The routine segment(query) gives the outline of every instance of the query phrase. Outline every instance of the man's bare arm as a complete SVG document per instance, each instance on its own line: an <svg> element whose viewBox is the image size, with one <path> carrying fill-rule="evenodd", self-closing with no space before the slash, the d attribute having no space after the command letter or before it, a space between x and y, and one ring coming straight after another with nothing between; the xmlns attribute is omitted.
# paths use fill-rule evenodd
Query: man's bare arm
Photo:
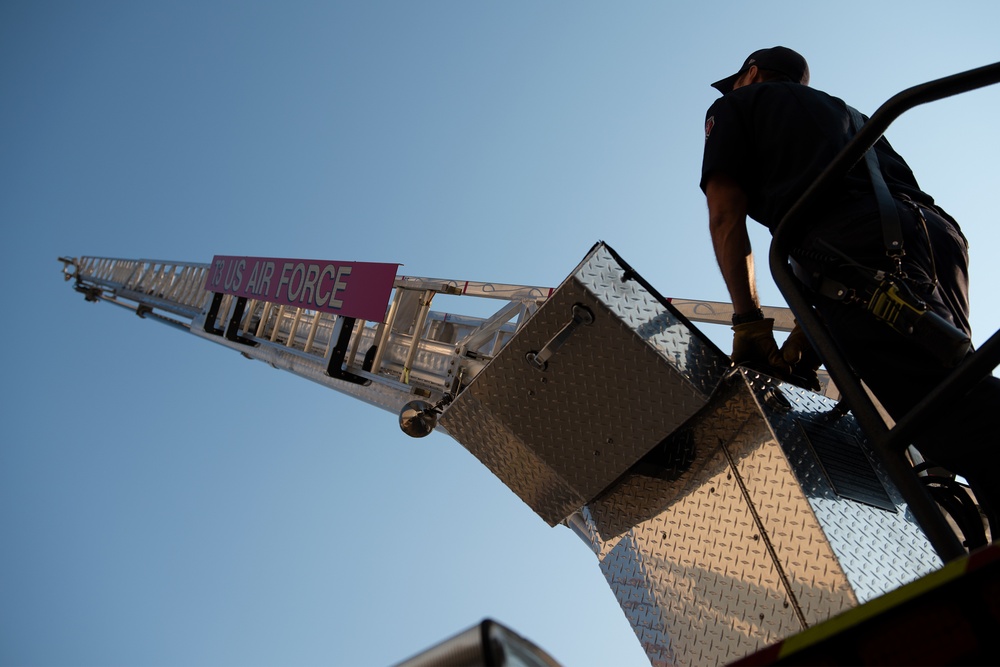
<svg viewBox="0 0 1000 667"><path fill-rule="evenodd" d="M742 188L730 177L720 172L711 176L706 184L706 194L709 212L709 227L716 257L736 313L741 314L750 312L759 307L754 268L754 262L747 229L747 197Z"/></svg>

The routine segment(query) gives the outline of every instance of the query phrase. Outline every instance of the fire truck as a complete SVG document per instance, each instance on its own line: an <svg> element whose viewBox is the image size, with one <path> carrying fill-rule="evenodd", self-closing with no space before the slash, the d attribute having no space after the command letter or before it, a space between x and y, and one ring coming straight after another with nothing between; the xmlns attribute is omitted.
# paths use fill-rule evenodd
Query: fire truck
<svg viewBox="0 0 1000 667"><path fill-rule="evenodd" d="M570 527L591 551L652 665L789 664L959 664L986 661L1000 653L1000 547L990 545L977 508L961 480L920 464L900 446L920 415L889 424L810 311L789 270L782 223L772 244L771 271L792 308L764 308L779 330L789 331L796 319L816 344L828 370L818 393L733 364L698 326L730 322L730 304L666 297L605 242L596 243L558 286L546 287L396 275L397 264L217 255L209 263L92 257L62 257L64 277L89 301L106 302L386 410L412 438L441 430L469 451L546 523ZM487 621L407 664L554 664L544 653L496 624ZM803 201L838 169L854 163L906 107L1000 81L1000 63L904 91L877 111ZM927 405L961 391L1000 363L995 335L962 365ZM493 315L482 317L433 309L439 294L494 304Z"/></svg>

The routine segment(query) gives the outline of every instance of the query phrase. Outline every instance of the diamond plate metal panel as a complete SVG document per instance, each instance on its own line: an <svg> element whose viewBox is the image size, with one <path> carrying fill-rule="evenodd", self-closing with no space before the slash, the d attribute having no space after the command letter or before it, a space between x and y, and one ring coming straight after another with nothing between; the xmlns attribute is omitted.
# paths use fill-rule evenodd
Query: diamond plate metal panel
<svg viewBox="0 0 1000 667"><path fill-rule="evenodd" d="M767 550L751 510L729 468L723 452L716 447L715 454L700 470L699 484L673 501L668 510L641 522L620 538L601 560L601 568L654 665L684 665L723 664L804 628L790 603L779 571Z"/></svg>
<svg viewBox="0 0 1000 667"><path fill-rule="evenodd" d="M721 378L725 356L647 288L602 245L595 249L442 415L441 424L550 524L559 523L614 482L654 446L706 403L710 387ZM560 338L580 304L593 314L593 322L577 326L568 337ZM555 348L543 371L527 362L531 354ZM480 432L503 433L507 453L500 454ZM539 488L538 484L552 484L552 489Z"/></svg>
<svg viewBox="0 0 1000 667"><path fill-rule="evenodd" d="M940 560L913 518L908 513L905 503L851 415L842 416L835 409L835 403L826 397L763 377L745 373L745 379L778 443L822 533L821 539L827 542L858 601L865 602L940 567ZM801 426L804 421L814 428L850 436L862 456L858 464L868 465L868 473L879 481L894 509L889 510L839 494L829 478ZM783 397L779 402L772 399L776 390ZM789 409L779 407L787 402Z"/></svg>
<svg viewBox="0 0 1000 667"><path fill-rule="evenodd" d="M578 531L596 549L602 570L654 665L724 664L792 634L935 569L939 561L879 465L871 466L895 506L889 510L837 495L800 426L807 419L817 429L854 438L863 451L868 447L852 417L839 414L830 399L740 370L721 386L705 408L673 433L581 512L587 528Z"/></svg>
<svg viewBox="0 0 1000 667"><path fill-rule="evenodd" d="M714 390L722 376L732 366L729 358L710 342L706 337L669 305L669 301L663 298L606 245L599 244L575 272L573 278L583 287L594 295L617 318L667 360L676 372L701 393L707 396Z"/></svg>
<svg viewBox="0 0 1000 667"><path fill-rule="evenodd" d="M477 439L474 453L484 465L509 485L529 506L551 508L580 507L587 501L560 477L504 424L503 420L495 419L489 409L472 396L466 396L462 410L450 412L447 427L449 434L474 434Z"/></svg>
<svg viewBox="0 0 1000 667"><path fill-rule="evenodd" d="M585 514L594 533L602 538L600 556L602 569L653 664L672 665L723 664L805 628L785 580L737 476L724 445L763 421L749 392L732 385L714 397L711 405L661 443L617 484L587 506ZM636 614L636 599L656 608L637 607L643 614Z"/></svg>
<svg viewBox="0 0 1000 667"><path fill-rule="evenodd" d="M734 473L740 480L749 503L753 505L763 531L768 539L779 567L783 569L790 592L806 623L810 625L857 604L857 600L813 511L811 506L790 465L763 415L759 411L756 418L747 420L733 437L724 446L732 460ZM740 393L746 395L745 386Z"/></svg>

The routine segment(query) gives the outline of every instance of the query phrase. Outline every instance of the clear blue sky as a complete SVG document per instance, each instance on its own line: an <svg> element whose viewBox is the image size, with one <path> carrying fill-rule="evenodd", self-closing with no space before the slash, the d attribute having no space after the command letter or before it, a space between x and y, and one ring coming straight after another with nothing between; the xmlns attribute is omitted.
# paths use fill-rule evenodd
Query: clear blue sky
<svg viewBox="0 0 1000 667"><path fill-rule="evenodd" d="M105 304L88 304L60 280L58 255L95 255L207 261L216 253L400 263L406 274L555 286L599 238L607 241L664 294L723 301L727 295L712 258L698 183L705 109L716 96L709 83L736 70L750 50L784 43L809 58L814 84L868 112L907 86L1000 60L1000 4L993 2L700 3L689 2L143 2L7 0L0 4L0 264L5 304L0 503L0 664L13 665L383 665L394 663L488 615L541 644L568 667L645 664L644 656L587 547L565 527L549 528L458 444L439 433L418 442L398 432L395 416ZM931 193L962 222L972 243L974 328L979 342L1000 325L996 163L1000 90L990 89L915 110L890 128L889 137ZM763 300L781 306L780 294L765 280Z"/></svg>

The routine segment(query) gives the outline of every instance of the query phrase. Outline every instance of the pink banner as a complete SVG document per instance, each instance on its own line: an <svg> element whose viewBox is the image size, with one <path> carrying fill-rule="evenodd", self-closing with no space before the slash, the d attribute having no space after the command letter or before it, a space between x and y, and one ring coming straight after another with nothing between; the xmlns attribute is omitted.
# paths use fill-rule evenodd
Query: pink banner
<svg viewBox="0 0 1000 667"><path fill-rule="evenodd" d="M217 256L213 259L205 287L210 291L325 312L372 321L383 321L399 264L230 256Z"/></svg>

